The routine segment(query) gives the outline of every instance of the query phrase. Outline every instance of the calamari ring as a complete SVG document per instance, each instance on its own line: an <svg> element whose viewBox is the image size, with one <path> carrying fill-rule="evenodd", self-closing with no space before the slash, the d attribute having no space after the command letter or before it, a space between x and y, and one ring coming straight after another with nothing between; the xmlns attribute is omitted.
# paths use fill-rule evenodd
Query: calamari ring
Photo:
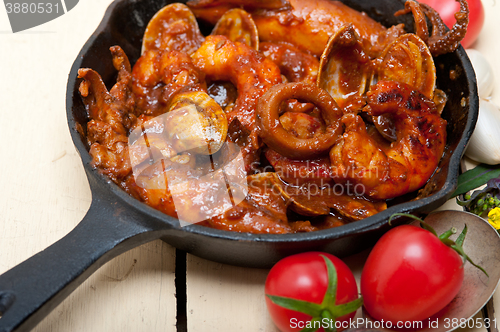
<svg viewBox="0 0 500 332"><path fill-rule="evenodd" d="M327 152L335 143L342 133L342 127L340 123L340 119L343 113L333 98L325 91L313 85L301 83L288 83L277 85L269 89L259 100L256 113L257 123L259 130L259 135L268 146L282 155L286 157L297 159L304 158L312 158L317 157ZM298 138L285 130L279 119L279 111L281 103L289 99L297 99L300 101L313 103L320 109L323 119L327 126L324 133L308 139Z"/></svg>

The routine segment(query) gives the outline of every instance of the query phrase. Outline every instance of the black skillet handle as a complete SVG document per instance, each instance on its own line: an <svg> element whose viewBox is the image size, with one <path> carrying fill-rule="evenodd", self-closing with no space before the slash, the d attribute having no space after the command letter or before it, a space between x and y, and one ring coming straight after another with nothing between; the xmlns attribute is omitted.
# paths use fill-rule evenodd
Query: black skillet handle
<svg viewBox="0 0 500 332"><path fill-rule="evenodd" d="M161 237L164 233L165 229L154 230L144 225L138 220L141 216L125 208L119 203L94 199L88 212L81 222L66 236L46 249L23 262L0 276L0 332L21 331L28 331L32 329L88 277L105 263L120 254L142 244Z"/></svg>

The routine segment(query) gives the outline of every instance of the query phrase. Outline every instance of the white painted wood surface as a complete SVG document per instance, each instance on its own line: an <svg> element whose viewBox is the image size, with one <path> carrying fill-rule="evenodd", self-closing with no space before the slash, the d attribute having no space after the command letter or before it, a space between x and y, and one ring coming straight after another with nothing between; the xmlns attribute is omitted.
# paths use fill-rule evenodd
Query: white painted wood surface
<svg viewBox="0 0 500 332"><path fill-rule="evenodd" d="M91 196L81 163L71 141L65 118L65 94L67 74L81 47L97 26L110 0L82 0L75 8L60 18L25 32L12 35L5 10L0 7L0 164L0 274L63 237L82 219L90 204ZM161 241L155 241L117 257L96 272L45 319L39 325L34 331L175 331L174 249ZM267 270L239 268L211 262L188 255L187 266L188 313L188 331L257 331L276 332L265 308L263 288ZM479 40L474 47L485 55L493 67L498 83L500 80L500 64L497 60L500 48L498 35L500 4L494 0L484 0L486 23ZM362 263L362 258L354 257L347 260L358 276ZM493 100L500 105L500 83L495 86ZM500 319L500 295L495 295L497 315Z"/></svg>
<svg viewBox="0 0 500 332"><path fill-rule="evenodd" d="M12 34L3 3L0 7L0 93L3 100L0 105L0 238L0 274L10 268L47 247L68 233L82 218L90 205L91 195L81 162L72 143L66 121L65 96L67 77L73 62L83 45L101 20L109 0L83 0L72 10L58 19L24 32ZM39 324L35 331L85 332L138 331L175 331L176 307L174 281L175 249L161 241L155 241L123 254L102 267Z"/></svg>

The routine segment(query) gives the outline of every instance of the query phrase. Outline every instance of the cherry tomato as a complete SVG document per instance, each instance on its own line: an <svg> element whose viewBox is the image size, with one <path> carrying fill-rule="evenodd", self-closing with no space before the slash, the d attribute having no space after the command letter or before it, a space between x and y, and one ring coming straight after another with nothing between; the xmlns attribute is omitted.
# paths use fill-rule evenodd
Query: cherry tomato
<svg viewBox="0 0 500 332"><path fill-rule="evenodd" d="M338 258L330 254L318 252L307 252L287 257L281 260L270 270L265 283L266 303L271 317L276 325L282 332L303 330L314 317L305 313L285 308L272 300L273 296L288 298L293 300L300 300L309 302L313 308L318 308L323 302L324 307L317 310L318 316L316 320L321 319L323 325L317 331L323 331L336 326L338 331L348 327L348 323L354 316L357 309L362 304L362 299L358 299L358 291L355 279L348 266ZM336 318L331 315L331 309L337 305L347 303L352 306ZM334 286L328 282L333 283L335 278L331 271L337 275L337 281ZM332 268L326 268L329 260Z"/></svg>
<svg viewBox="0 0 500 332"><path fill-rule="evenodd" d="M481 0L468 0L469 10L469 23L465 37L461 42L463 47L467 48L471 46L477 38L483 26L485 17L484 10ZM460 7L459 3L455 0L419 0L419 2L427 4L434 8L440 15L446 25L450 28L454 25L455 21L454 14L459 11Z"/></svg>
<svg viewBox="0 0 500 332"><path fill-rule="evenodd" d="M385 234L376 244L369 255L362 272L361 281L361 292L364 299L364 306L368 313L375 319L389 321L395 324L399 321L419 321L432 316L445 307L457 294L462 284L464 278L463 259L457 252L443 243L436 235L425 229L410 225L403 225L394 228Z"/></svg>

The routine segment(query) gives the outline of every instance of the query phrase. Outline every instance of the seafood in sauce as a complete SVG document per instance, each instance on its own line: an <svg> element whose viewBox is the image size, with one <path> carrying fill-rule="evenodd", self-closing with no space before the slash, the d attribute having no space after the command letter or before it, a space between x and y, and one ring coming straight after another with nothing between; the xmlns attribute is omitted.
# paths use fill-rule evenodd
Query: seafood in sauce
<svg viewBox="0 0 500 332"><path fill-rule="evenodd" d="M446 144L446 122L440 115L446 98L437 85L433 57L454 51L465 34L468 18L467 0L458 0L461 6L456 25L447 31L438 14L430 7L411 0L396 15L413 13L415 33L408 33L402 24L388 28L338 1L320 0L281 0L259 1L233 0L190 0L186 5L177 3L164 7L149 22L144 35L141 56L132 67L120 46L111 47L112 62L118 73L116 84L108 91L99 74L90 68L79 69L80 91L89 119L84 134L88 144L93 166L137 199L181 221L229 231L276 234L317 231L357 221L385 210L392 199L421 189L437 169ZM201 22L212 24L213 31L200 31Z"/></svg>

